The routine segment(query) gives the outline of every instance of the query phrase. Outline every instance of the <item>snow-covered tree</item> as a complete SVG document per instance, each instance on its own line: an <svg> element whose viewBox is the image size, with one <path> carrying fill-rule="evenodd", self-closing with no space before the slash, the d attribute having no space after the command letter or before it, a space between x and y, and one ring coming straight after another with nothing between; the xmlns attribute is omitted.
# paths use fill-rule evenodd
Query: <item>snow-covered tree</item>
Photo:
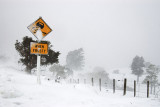
<svg viewBox="0 0 160 107"><path fill-rule="evenodd" d="M67 68L64 68L66 67L59 64L53 64L49 69L52 73L53 71L53 75L57 76L56 77L60 76L62 78L66 78L74 73L73 72L73 71Z"/></svg>
<svg viewBox="0 0 160 107"><path fill-rule="evenodd" d="M97 66L95 67L94 68L92 72L88 72L82 75L84 76L80 78L85 78L88 80L86 81L91 81L91 78L95 79L94 80L94 84L97 85L98 85L98 82L97 82L101 77L102 86L106 86L107 84L107 87L111 86L112 81L109 79L109 73L107 73L105 69L102 67Z"/></svg>
<svg viewBox="0 0 160 107"><path fill-rule="evenodd" d="M65 67L60 65L61 64L54 64L50 67L49 71L50 69L51 73L52 71L55 76L56 74L56 77L61 76L59 77L64 77L65 76L65 72L64 71Z"/></svg>
<svg viewBox="0 0 160 107"><path fill-rule="evenodd" d="M84 52L82 48L72 51L69 52L66 58L66 68L68 68L72 70L82 70L84 66Z"/></svg>
<svg viewBox="0 0 160 107"><path fill-rule="evenodd" d="M93 75L93 77L99 79L97 78L101 78L104 79L102 78L109 79L108 75L109 77L109 75L103 67L98 67L98 66L94 68L93 71L91 75Z"/></svg>
<svg viewBox="0 0 160 107"><path fill-rule="evenodd" d="M137 75L137 84L139 81L139 77L143 74L144 70L143 69L144 65L144 61L143 57L136 56L133 60L131 65L132 73L136 75Z"/></svg>
<svg viewBox="0 0 160 107"><path fill-rule="evenodd" d="M144 80L143 83L147 83L145 82L150 81L151 86L151 90L150 92L152 95L152 90L154 86L154 95L155 93L155 88L157 83L158 85L158 74L160 70L158 67L152 64L151 65L150 64L146 70L147 74L148 74Z"/></svg>

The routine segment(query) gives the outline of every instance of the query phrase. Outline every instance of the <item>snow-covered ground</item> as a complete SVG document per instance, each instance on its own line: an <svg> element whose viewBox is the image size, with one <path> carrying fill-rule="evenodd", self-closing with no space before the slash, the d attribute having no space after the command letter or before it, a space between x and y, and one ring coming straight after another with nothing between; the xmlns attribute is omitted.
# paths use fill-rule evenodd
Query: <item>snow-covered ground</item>
<svg viewBox="0 0 160 107"><path fill-rule="evenodd" d="M131 68L120 68L118 69L112 69L108 71L109 73L109 78L112 79L116 79L116 85L121 86L123 87L124 83L124 78L128 79L127 80L127 85L128 87L133 89L134 87L134 80L138 81L137 80L137 76L133 74L132 73ZM138 85L135 87L137 87L136 89L138 98L139 97L146 97L147 89L147 84L144 84L143 81L147 75L146 71L144 69L144 72L142 76L140 76L139 81L139 83L135 85ZM156 89L156 94L160 96L160 86L157 86ZM160 81L160 72L158 76L158 81ZM115 70L118 70L118 73L114 73ZM155 97L155 95L150 95L150 97ZM148 90L151 90L151 86L150 89Z"/></svg>
<svg viewBox="0 0 160 107"><path fill-rule="evenodd" d="M160 105L160 99L152 97L148 98L143 97L133 97L133 93L129 92L128 92L126 96L123 96L121 91L116 90L116 92L114 95L110 89L108 93L103 88L101 92L99 91L98 87L91 87L90 85L78 84L68 84L64 82L59 84L54 82L55 81L48 81L43 75L41 78L42 85L38 85L36 79L37 79L35 75L29 75L21 71L16 70L14 67L8 66L0 66L0 107L159 107Z"/></svg>

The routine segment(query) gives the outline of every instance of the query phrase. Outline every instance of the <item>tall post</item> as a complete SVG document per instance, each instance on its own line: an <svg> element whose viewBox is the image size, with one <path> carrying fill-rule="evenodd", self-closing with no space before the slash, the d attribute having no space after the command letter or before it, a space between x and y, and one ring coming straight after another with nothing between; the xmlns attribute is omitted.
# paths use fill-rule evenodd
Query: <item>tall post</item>
<svg viewBox="0 0 160 107"><path fill-rule="evenodd" d="M115 79L113 79L113 93L115 93Z"/></svg>
<svg viewBox="0 0 160 107"><path fill-rule="evenodd" d="M37 83L40 84L41 84L40 75L40 69L41 57L39 53L37 56ZM42 32L39 27L36 33L36 37L38 37L38 43L40 43L42 38L39 37L43 37ZM40 49L41 48L38 48L38 52Z"/></svg>
<svg viewBox="0 0 160 107"><path fill-rule="evenodd" d="M126 95L126 89L127 79L125 77L124 82L124 90L123 95Z"/></svg>
<svg viewBox="0 0 160 107"><path fill-rule="evenodd" d="M101 79L99 79L99 88L101 92Z"/></svg>
<svg viewBox="0 0 160 107"><path fill-rule="evenodd" d="M79 78L77 81L78 85L79 83Z"/></svg>
<svg viewBox="0 0 160 107"><path fill-rule="evenodd" d="M147 81L147 98L149 98L149 81Z"/></svg>
<svg viewBox="0 0 160 107"><path fill-rule="evenodd" d="M93 76L91 80L92 82L92 86L94 86Z"/></svg>
<svg viewBox="0 0 160 107"><path fill-rule="evenodd" d="M37 83L40 84L41 84L40 75L40 62L41 56L39 55L37 55Z"/></svg>
<svg viewBox="0 0 160 107"><path fill-rule="evenodd" d="M134 79L134 98L136 95L136 81Z"/></svg>
<svg viewBox="0 0 160 107"><path fill-rule="evenodd" d="M48 34L53 30L46 24L44 20L42 20L42 17L38 17L40 18L29 26L27 27L29 30L30 31L34 34L34 37L35 35L38 41L38 43ZM41 56L39 55L37 55L37 81L39 85L41 83L40 78L40 62ZM42 54L42 50L41 52L39 51L40 47L37 52L37 45L36 47L36 52L33 52L31 51L32 54L35 54L39 53L37 54ZM43 29L43 34L41 30ZM33 29L34 28L36 29Z"/></svg>

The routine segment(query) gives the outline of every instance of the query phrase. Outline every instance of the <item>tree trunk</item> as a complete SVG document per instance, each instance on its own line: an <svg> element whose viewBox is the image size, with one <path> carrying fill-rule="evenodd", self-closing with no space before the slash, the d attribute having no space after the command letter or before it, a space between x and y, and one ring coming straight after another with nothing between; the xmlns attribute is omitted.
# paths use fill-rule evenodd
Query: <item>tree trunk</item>
<svg viewBox="0 0 160 107"><path fill-rule="evenodd" d="M154 94L155 96L156 89L156 85L154 83Z"/></svg>
<svg viewBox="0 0 160 107"><path fill-rule="evenodd" d="M152 94L152 90L153 86L151 82L151 89L150 94Z"/></svg>

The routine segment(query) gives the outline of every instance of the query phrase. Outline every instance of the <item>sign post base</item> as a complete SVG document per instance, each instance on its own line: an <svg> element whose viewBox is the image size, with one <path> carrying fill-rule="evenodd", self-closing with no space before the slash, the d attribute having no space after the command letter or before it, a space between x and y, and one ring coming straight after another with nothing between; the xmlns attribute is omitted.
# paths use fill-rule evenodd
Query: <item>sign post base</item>
<svg viewBox="0 0 160 107"><path fill-rule="evenodd" d="M41 84L40 75L40 62L41 56L39 55L37 55L37 83L40 84Z"/></svg>

